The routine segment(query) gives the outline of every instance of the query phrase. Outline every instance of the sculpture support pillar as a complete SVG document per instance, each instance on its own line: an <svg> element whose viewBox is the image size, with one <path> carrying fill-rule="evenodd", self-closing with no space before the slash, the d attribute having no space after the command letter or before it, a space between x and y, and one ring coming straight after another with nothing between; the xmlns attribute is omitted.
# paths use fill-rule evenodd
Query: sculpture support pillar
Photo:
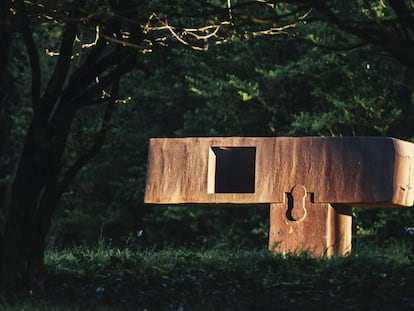
<svg viewBox="0 0 414 311"><path fill-rule="evenodd" d="M288 253L297 254L303 252L307 252L312 256L325 256L330 257L334 255L347 255L351 250L352 228L352 214L351 207L341 206L333 206L328 203L317 203L313 202L313 193L306 193L306 189L301 185L296 185L289 194L287 192L287 199L285 203L272 203L270 206L270 218L269 249L278 253L286 254Z"/></svg>

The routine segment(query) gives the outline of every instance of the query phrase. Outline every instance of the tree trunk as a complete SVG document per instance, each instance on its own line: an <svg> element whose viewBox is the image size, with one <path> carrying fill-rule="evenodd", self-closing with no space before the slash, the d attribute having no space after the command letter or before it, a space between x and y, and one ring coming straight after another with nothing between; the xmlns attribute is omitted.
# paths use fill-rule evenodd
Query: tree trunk
<svg viewBox="0 0 414 311"><path fill-rule="evenodd" d="M133 68L137 59L135 51L119 45L110 45L102 38L87 52L79 65L72 68L73 49L77 39L79 23L83 24L80 15L83 11L78 9L85 5L85 0L73 1L73 8L68 12L70 22L64 23L59 54L53 72L41 95L41 87L40 56L24 10L24 1L19 1L0 1L0 19L14 10L9 10L10 3L18 3L19 7L15 11L19 22L19 31L27 49L31 72L33 115L20 156L13 182L10 188L9 200L0 200L0 294L16 294L35 289L42 285L44 266L43 261L46 238L50 225L52 216L58 204L64 189L80 169L97 154L103 143L107 129L104 122L108 122L116 100L120 77ZM90 149L69 167L66 172L62 172L63 157L71 126L77 110L88 105L103 105L109 103L109 108L105 114L102 127ZM11 28L2 34L9 24L0 22L0 41L3 49L9 47ZM139 33L130 37L134 46L138 46L143 39ZM0 54L0 68L6 67L8 61ZM7 89L0 85L0 117L3 110L1 91ZM0 70L0 81L4 82L4 72ZM135 32L136 25L131 23L131 33ZM114 29L120 31L121 26L114 23ZM109 89L112 96L103 96ZM0 132L0 153L3 144ZM123 1L122 5L135 2ZM114 31L108 28L111 36ZM1 53L9 52L0 49ZM125 22L120 18L119 23Z"/></svg>
<svg viewBox="0 0 414 311"><path fill-rule="evenodd" d="M109 120L114 108L114 100L111 100L108 104L101 130L91 148L76 161L65 173L61 172L63 157L71 126L73 122L78 105L71 105L73 98L67 98L63 97L54 115L53 122L44 117L42 109L35 112L32 122L28 130L26 140L22 151L11 192L9 203L6 209L6 220L3 233L0 237L0 291L7 295L31 291L42 287L44 274L44 254L46 243L46 239L50 226L52 217L63 192L78 171L98 153L104 141ZM119 78L114 81L111 93L116 94L119 84Z"/></svg>
<svg viewBox="0 0 414 311"><path fill-rule="evenodd" d="M0 281L0 288L14 291L22 287L28 289L31 287L31 281L29 276L34 272L32 269L41 270L43 267L34 267L34 262L38 261L39 254L32 254L33 243L32 243L37 234L35 227L36 223L36 213L37 207L43 188L42 181L43 177L38 175L40 172L34 150L30 147L33 145L33 134L29 133L29 135L20 159L19 166L13 186L7 210L7 216L3 235L0 240L0 274L2 277Z"/></svg>
<svg viewBox="0 0 414 311"><path fill-rule="evenodd" d="M65 118L51 136L46 129L46 123L39 121L44 118L35 116L29 129L19 162L11 192L10 199L6 212L6 220L4 228L4 233L0 238L0 289L5 289L15 291L19 289L31 290L35 287L41 285L43 272L43 258L45 246L45 240L50 224L51 217L60 197L58 182L61 160L71 124L74 117L74 111L65 111Z"/></svg>
<svg viewBox="0 0 414 311"><path fill-rule="evenodd" d="M0 237L3 230L4 220L4 215L3 208L7 200L7 186L4 181L1 180L7 175L7 168L4 160L6 153L7 140L9 136L10 118L8 115L9 103L7 95L10 90L9 83L9 70L8 65L12 39L11 40L12 30L9 12L9 4L5 1L1 1L0 5L0 28L0 106Z"/></svg>

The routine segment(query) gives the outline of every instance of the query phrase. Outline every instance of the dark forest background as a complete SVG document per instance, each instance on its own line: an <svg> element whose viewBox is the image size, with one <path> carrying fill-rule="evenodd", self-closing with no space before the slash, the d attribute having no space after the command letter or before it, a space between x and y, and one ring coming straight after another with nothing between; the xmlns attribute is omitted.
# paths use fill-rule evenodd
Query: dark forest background
<svg viewBox="0 0 414 311"><path fill-rule="evenodd" d="M159 206L144 206L143 201L149 137L226 136L390 136L414 142L414 73L412 65L396 49L407 50L397 34L401 34L413 48L413 8L409 1L374 1L369 5L363 1L326 1L327 5L344 21L350 22L347 28L328 19L322 10L307 10L321 1L311 1L306 5L286 4L255 12L262 15L263 21L245 16L254 13L241 7L237 12L235 1L231 17L244 22L220 34L230 42L203 39L191 41L188 47L161 30L134 36L133 29L139 29L155 9L169 16L172 23L195 26L211 25L223 15L229 14L229 8L219 1L212 1L207 10L204 3L179 1L169 6L161 1L138 2L97 1L94 5L82 0L86 11L73 9L69 0L55 5L43 0L45 7L52 4L52 9L44 11L29 1L19 2L21 7L6 1L2 8L3 21L13 21L2 23L2 40L7 43L7 66L1 67L0 154L0 186L2 202L14 202L12 198L29 196L22 190L16 196L15 181L34 119L40 114L36 102L47 101L51 85L61 77L60 93L55 96L56 105L45 119L52 120L66 103L74 103L81 94L83 102L73 110L64 111L55 124L61 124L70 117L65 143L56 165L49 158L40 172L58 171L71 172L72 164L84 155L89 155L68 179L63 178L63 187L58 191L56 209L52 208L50 230L46 230L46 248L58 249L81 245L93 245L101 239L117 247L152 248L156 249L168 246L266 248L267 242L269 209L264 207L238 208ZM400 239L407 235L407 228L414 226L414 217L412 208L354 209L354 236L384 239ZM97 13L79 24L78 43L70 48L68 68L63 74L56 71L64 51L62 47L69 23L64 19L72 13L82 15L85 11ZM370 38L364 27L374 21L387 29L389 36ZM270 35L252 35L259 29L267 29L280 24L293 26ZM396 3L404 4L411 27L404 27L404 21L395 8ZM99 25L102 36L94 48L80 45L93 42ZM129 19L116 19L117 15L106 15L108 8L135 21L131 25ZM126 30L130 35L122 43L116 42ZM270 22L270 13L285 19L282 24L277 18ZM108 76L117 82L105 84ZM101 90L92 89L100 83L104 86ZM126 63L132 52L134 61ZM46 180L44 194L50 189ZM37 70L42 79L33 76ZM39 62L34 65L35 53ZM29 222L21 225L29 229ZM135 5L134 10L125 3Z"/></svg>

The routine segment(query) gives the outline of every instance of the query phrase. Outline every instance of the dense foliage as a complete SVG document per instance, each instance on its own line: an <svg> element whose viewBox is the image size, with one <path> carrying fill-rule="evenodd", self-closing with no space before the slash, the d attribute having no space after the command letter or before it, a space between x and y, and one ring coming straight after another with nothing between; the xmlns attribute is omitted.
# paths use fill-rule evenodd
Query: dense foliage
<svg viewBox="0 0 414 311"><path fill-rule="evenodd" d="M351 135L388 135L410 140L413 136L413 119L412 72L380 51L373 49L337 52L278 37L268 41L235 42L231 45L212 48L205 52L177 49L155 51L145 59L149 69L149 73L133 72L124 80L123 86L131 96L131 101L119 107L119 112L113 124L111 138L95 163L86 167L65 197L54 223L51 241L55 245L68 245L84 240L94 241L101 235L121 243L141 229L148 245L215 243L227 238L229 243L257 246L266 241L268 210L261 207L245 209L169 207L144 207L142 203L148 137L216 136ZM387 224L386 219L394 212L401 222L393 230L403 232L403 227L411 225L412 210L401 209L397 212L385 211L358 211L357 227L368 229L376 223ZM151 63L166 64L153 69Z"/></svg>
<svg viewBox="0 0 414 311"><path fill-rule="evenodd" d="M152 206L143 206L148 138L153 137L215 136L286 136L319 135L329 136L356 135L392 136L414 141L414 87L412 53L413 30L412 3L398 0L344 3L340 1L288 1L275 6L271 1L233 2L210 1L207 8L196 2L180 1L168 4L161 1L79 1L55 4L47 0L36 6L32 1L6 1L0 5L0 41L4 47L0 59L0 255L14 250L17 255L23 245L31 245L24 260L13 268L30 270L32 257L42 260L45 236L48 248L61 248L83 244L90 245L102 238L118 247L159 248L173 245L256 248L266 245L268 226L268 207L227 208ZM401 238L414 221L412 208L389 210L355 210L355 234L372 235L385 239ZM2 271L16 260L10 259L7 264L0 264ZM212 30L218 34L209 42Z"/></svg>

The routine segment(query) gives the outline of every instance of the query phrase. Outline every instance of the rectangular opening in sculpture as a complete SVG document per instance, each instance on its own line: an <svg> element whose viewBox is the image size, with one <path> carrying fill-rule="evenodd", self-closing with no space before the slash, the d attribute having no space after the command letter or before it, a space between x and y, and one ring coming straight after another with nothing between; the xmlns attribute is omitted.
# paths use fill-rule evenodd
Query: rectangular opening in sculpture
<svg viewBox="0 0 414 311"><path fill-rule="evenodd" d="M255 174L256 152L256 147L211 147L209 156L208 189L208 193L255 193Z"/></svg>

